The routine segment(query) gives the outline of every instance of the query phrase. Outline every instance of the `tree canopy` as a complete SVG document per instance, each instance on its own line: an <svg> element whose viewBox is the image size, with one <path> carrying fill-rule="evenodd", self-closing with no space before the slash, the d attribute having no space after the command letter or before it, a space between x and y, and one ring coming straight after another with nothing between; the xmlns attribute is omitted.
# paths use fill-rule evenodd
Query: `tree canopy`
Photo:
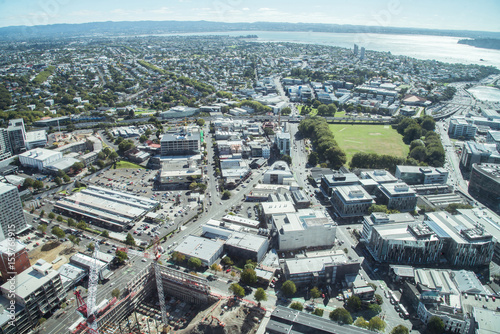
<svg viewBox="0 0 500 334"><path fill-rule="evenodd" d="M290 296L291 296L296 293L297 290L294 282L290 280L288 280L284 282L282 286L282 291L285 295Z"/></svg>
<svg viewBox="0 0 500 334"><path fill-rule="evenodd" d="M344 308L336 308L336 309L330 312L329 316L331 320L346 324L352 324L353 320L351 314Z"/></svg>

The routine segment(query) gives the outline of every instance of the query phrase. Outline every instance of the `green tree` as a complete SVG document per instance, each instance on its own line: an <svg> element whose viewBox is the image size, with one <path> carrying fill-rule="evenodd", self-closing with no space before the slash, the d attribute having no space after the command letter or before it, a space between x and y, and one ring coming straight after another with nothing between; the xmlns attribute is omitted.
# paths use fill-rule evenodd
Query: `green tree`
<svg viewBox="0 0 500 334"><path fill-rule="evenodd" d="M440 317L434 316L432 316L429 320L427 324L427 331L431 334L439 334L443 333L444 329L444 325L443 321Z"/></svg>
<svg viewBox="0 0 500 334"><path fill-rule="evenodd" d="M395 327L394 327L390 333L391 334L409 334L409 329L403 325L399 325Z"/></svg>
<svg viewBox="0 0 500 334"><path fill-rule="evenodd" d="M63 180L66 184L67 183L71 181L70 177L66 174L64 174L63 176Z"/></svg>
<svg viewBox="0 0 500 334"><path fill-rule="evenodd" d="M118 153L116 151L112 151L109 155L109 159L113 161L117 159L118 157Z"/></svg>
<svg viewBox="0 0 500 334"><path fill-rule="evenodd" d="M111 296L117 298L119 297L121 292L120 293L120 289L116 288L111 291Z"/></svg>
<svg viewBox="0 0 500 334"><path fill-rule="evenodd" d="M50 219L54 219L56 216L54 212L50 212L48 215L49 220Z"/></svg>
<svg viewBox="0 0 500 334"><path fill-rule="evenodd" d="M62 184L62 181L60 177L58 176L54 178L54 181L58 187L59 186Z"/></svg>
<svg viewBox="0 0 500 334"><path fill-rule="evenodd" d="M318 154L317 153L313 151L308 157L308 164L314 167L318 164L319 160Z"/></svg>
<svg viewBox="0 0 500 334"><path fill-rule="evenodd" d="M94 252L95 247L94 243L89 243L87 247L90 252Z"/></svg>
<svg viewBox="0 0 500 334"><path fill-rule="evenodd" d="M257 276L255 270L251 268L247 268L245 269L244 269L240 276L242 281L243 282L247 284L254 284L257 280Z"/></svg>
<svg viewBox="0 0 500 334"><path fill-rule="evenodd" d="M87 228L87 224L83 221L81 221L77 223L76 227L83 230Z"/></svg>
<svg viewBox="0 0 500 334"><path fill-rule="evenodd" d="M320 317L323 317L324 311L324 309L319 308L315 308L313 312L311 313L314 315L316 315Z"/></svg>
<svg viewBox="0 0 500 334"><path fill-rule="evenodd" d="M56 219L58 222L62 222L63 221L63 217L60 215L58 215Z"/></svg>
<svg viewBox="0 0 500 334"><path fill-rule="evenodd" d="M185 261L185 255L176 251L172 253L172 260L177 263L181 263Z"/></svg>
<svg viewBox="0 0 500 334"><path fill-rule="evenodd" d="M336 308L336 309L330 312L329 316L331 320L336 321L340 323L347 324L352 324L353 320L351 314L344 308Z"/></svg>
<svg viewBox="0 0 500 334"><path fill-rule="evenodd" d="M59 238L60 239L65 237L65 235L64 231L60 228L56 226L51 229L52 234Z"/></svg>
<svg viewBox="0 0 500 334"><path fill-rule="evenodd" d="M377 303L377 304L382 305L383 303L383 299L381 295L379 294L375 294L375 296L374 296Z"/></svg>
<svg viewBox="0 0 500 334"><path fill-rule="evenodd" d="M380 317L376 316L371 318L368 325L368 329L372 330L373 331L378 331L383 332L386 326L386 324Z"/></svg>
<svg viewBox="0 0 500 334"><path fill-rule="evenodd" d="M109 238L109 232L107 230L103 230L101 233L102 238L103 237L105 237Z"/></svg>
<svg viewBox="0 0 500 334"><path fill-rule="evenodd" d="M297 311L301 311L303 310L303 306L302 303L298 302L293 302L289 307L292 309L299 310Z"/></svg>
<svg viewBox="0 0 500 334"><path fill-rule="evenodd" d="M378 315L382 310L382 309L380 305L375 303L376 304L370 304L368 308L369 312L372 317Z"/></svg>
<svg viewBox="0 0 500 334"><path fill-rule="evenodd" d="M230 285L229 290L230 291L236 296L241 298L245 296L245 292L244 288L239 285L240 284L234 283Z"/></svg>
<svg viewBox="0 0 500 334"><path fill-rule="evenodd" d="M38 180L37 180L33 182L33 188L37 189L38 190L43 189L44 187L44 185L42 181Z"/></svg>
<svg viewBox="0 0 500 334"><path fill-rule="evenodd" d="M37 226L37 230L43 233L45 233L47 229L47 225L45 224L40 224Z"/></svg>
<svg viewBox="0 0 500 334"><path fill-rule="evenodd" d="M43 218L45 215L45 211L43 210L41 210L40 215L39 214L40 218Z"/></svg>
<svg viewBox="0 0 500 334"><path fill-rule="evenodd" d="M196 124L201 127L202 126L205 124L205 120L201 118L199 118L198 120L197 118Z"/></svg>
<svg viewBox="0 0 500 334"><path fill-rule="evenodd" d="M356 321L352 324L355 326L362 328L367 329L369 325L369 322L365 320L362 316L361 316L356 319Z"/></svg>
<svg viewBox="0 0 500 334"><path fill-rule="evenodd" d="M32 187L33 187L34 183L34 180L30 178L26 178L23 184L23 186L27 188Z"/></svg>
<svg viewBox="0 0 500 334"><path fill-rule="evenodd" d="M311 296L313 299L318 298L321 296L321 292L317 287L313 287L310 291Z"/></svg>
<svg viewBox="0 0 500 334"><path fill-rule="evenodd" d="M214 272L218 272L221 271L221 268L219 264L215 263L213 263L210 267L210 269L214 271Z"/></svg>
<svg viewBox="0 0 500 334"><path fill-rule="evenodd" d="M189 188L189 190L194 191L198 186L199 185L195 182L191 182L193 183L190 183Z"/></svg>
<svg viewBox="0 0 500 334"><path fill-rule="evenodd" d="M72 242L73 246L78 245L79 245L79 244L81 240L75 236L74 235L70 235L69 234L68 239Z"/></svg>
<svg viewBox="0 0 500 334"><path fill-rule="evenodd" d="M74 173L78 173L85 167L83 163L81 162L76 162L72 165L72 169L76 172Z"/></svg>
<svg viewBox="0 0 500 334"><path fill-rule="evenodd" d="M294 295L296 292L297 291L296 286L294 282L290 280L288 280L284 282L282 286L282 291L285 295L290 296Z"/></svg>
<svg viewBox="0 0 500 334"><path fill-rule="evenodd" d="M361 301L359 297L354 295L353 295L347 300L346 305L348 309L355 312L361 309Z"/></svg>
<svg viewBox="0 0 500 334"><path fill-rule="evenodd" d="M223 264L227 265L232 266L234 263L229 256L224 256L226 257L222 258L222 260L221 260Z"/></svg>
<svg viewBox="0 0 500 334"><path fill-rule="evenodd" d="M293 164L292 163L292 158L288 155L284 154L286 155L282 155L280 159L280 160L284 161L289 165Z"/></svg>
<svg viewBox="0 0 500 334"><path fill-rule="evenodd" d="M75 223L75 222L72 218L68 218L67 220L68 226L72 227L77 225Z"/></svg>
<svg viewBox="0 0 500 334"><path fill-rule="evenodd" d="M125 264L126 260L128 260L128 255L126 252L118 250L116 250L115 255L115 256L114 260L117 265L120 265Z"/></svg>
<svg viewBox="0 0 500 334"><path fill-rule="evenodd" d="M148 139L148 137L144 134L142 134L139 139L139 142L142 143L146 142Z"/></svg>
<svg viewBox="0 0 500 334"><path fill-rule="evenodd" d="M228 190L224 190L222 194L222 199L229 199L231 196L231 192Z"/></svg>
<svg viewBox="0 0 500 334"><path fill-rule="evenodd" d="M188 266L194 269L197 269L201 267L202 266L202 262L199 258L195 257L190 257L188 261Z"/></svg>
<svg viewBox="0 0 500 334"><path fill-rule="evenodd" d="M135 240L132 235L131 233L128 233L126 237L125 243L126 245L135 246L136 244Z"/></svg>
<svg viewBox="0 0 500 334"><path fill-rule="evenodd" d="M264 289L263 288L259 288L255 291L254 295L254 299L259 303L262 301L266 301L267 299L267 295Z"/></svg>

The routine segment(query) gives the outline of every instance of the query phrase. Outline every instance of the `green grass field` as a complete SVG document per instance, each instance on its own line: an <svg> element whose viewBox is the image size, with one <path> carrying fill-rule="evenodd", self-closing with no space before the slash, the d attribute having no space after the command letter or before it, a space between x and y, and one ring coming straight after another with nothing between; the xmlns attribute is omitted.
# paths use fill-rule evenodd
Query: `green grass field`
<svg viewBox="0 0 500 334"><path fill-rule="evenodd" d="M145 168L141 166L127 161L118 161L116 164L116 169L130 168L133 169L143 169Z"/></svg>
<svg viewBox="0 0 500 334"><path fill-rule="evenodd" d="M345 111L337 111L334 116L335 117L345 117ZM316 115L317 114L317 110L316 108L312 108L312 111L307 115L311 117L312 117ZM306 116L302 114L302 108L305 106L301 105L297 108L299 109L299 113L304 116Z"/></svg>
<svg viewBox="0 0 500 334"><path fill-rule="evenodd" d="M338 144L345 152L349 163L353 155L358 152L383 154L401 157L406 157L409 151L409 147L402 142L402 136L389 126L383 125L360 125L338 124L330 124L329 126Z"/></svg>

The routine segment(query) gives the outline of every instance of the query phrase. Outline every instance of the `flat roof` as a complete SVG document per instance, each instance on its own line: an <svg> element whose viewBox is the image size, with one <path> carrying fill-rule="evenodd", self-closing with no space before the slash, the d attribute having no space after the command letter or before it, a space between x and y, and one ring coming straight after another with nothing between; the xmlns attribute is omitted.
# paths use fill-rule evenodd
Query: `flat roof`
<svg viewBox="0 0 500 334"><path fill-rule="evenodd" d="M226 242L227 245L230 245L238 248L252 251L257 252L261 249L262 246L268 242L268 238L248 233L236 232L235 230L231 235Z"/></svg>
<svg viewBox="0 0 500 334"><path fill-rule="evenodd" d="M348 259L346 255L341 253L323 256L303 258L286 259L285 263L291 275L299 274L304 273L311 273L318 272L322 271L326 264L337 264L339 265L348 263Z"/></svg>
<svg viewBox="0 0 500 334"><path fill-rule="evenodd" d="M500 326L500 317L498 316L498 312L491 310L483 309L485 308L473 307L473 316L475 320L476 326L476 334L491 334L498 333Z"/></svg>
<svg viewBox="0 0 500 334"><path fill-rule="evenodd" d="M263 209L263 211L265 215L269 215L281 213L289 213L294 212L296 211L293 202L289 201L281 201L279 202L264 202L260 203Z"/></svg>
<svg viewBox="0 0 500 334"><path fill-rule="evenodd" d="M205 262L209 262L212 257L219 252L223 245L222 243L208 239L196 236L189 235L173 250L191 257L196 257Z"/></svg>
<svg viewBox="0 0 500 334"><path fill-rule="evenodd" d="M15 284L15 294L22 299L26 299L30 295L56 277L60 275L56 270L50 269L46 275L44 275L36 270L34 265L26 270L16 275ZM11 283L10 281L2 285L2 290L7 291L11 291Z"/></svg>
<svg viewBox="0 0 500 334"><path fill-rule="evenodd" d="M19 156L30 158L41 161L56 155L61 155L61 153L57 151L50 150L41 148L35 148L33 149L19 154Z"/></svg>
<svg viewBox="0 0 500 334"><path fill-rule="evenodd" d="M385 183L380 185L381 189L392 197L393 196L405 195L410 196L416 196L416 192L410 186L403 182L398 182L394 183Z"/></svg>
<svg viewBox="0 0 500 334"><path fill-rule="evenodd" d="M26 248L26 245L25 245L18 240L15 240L14 243L11 243L11 240L7 239L3 239L5 240L0 241L0 254L14 254Z"/></svg>
<svg viewBox="0 0 500 334"><path fill-rule="evenodd" d="M346 185L342 186L338 186L333 188L334 192L335 192L346 202L356 202L361 201L365 202L368 201L372 202L373 200L371 196L366 192L362 186L358 185Z"/></svg>
<svg viewBox="0 0 500 334"><path fill-rule="evenodd" d="M47 137L46 130L34 130L36 131L32 131L26 132L26 142L32 142L36 141L47 140Z"/></svg>

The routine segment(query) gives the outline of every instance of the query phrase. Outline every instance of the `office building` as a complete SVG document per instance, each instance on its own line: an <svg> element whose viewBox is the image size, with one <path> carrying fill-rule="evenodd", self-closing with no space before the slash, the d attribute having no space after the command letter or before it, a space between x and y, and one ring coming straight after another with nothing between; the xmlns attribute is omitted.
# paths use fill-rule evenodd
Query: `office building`
<svg viewBox="0 0 500 334"><path fill-rule="evenodd" d="M9 135L9 139L11 147L13 151L13 154L18 154L26 150L26 133L24 124L24 120L22 119L15 119L9 120L9 125L7 129Z"/></svg>
<svg viewBox="0 0 500 334"><path fill-rule="evenodd" d="M486 137L486 143L491 144L495 144L497 148L497 152L498 150L500 153L500 131L497 131L489 130Z"/></svg>
<svg viewBox="0 0 500 334"><path fill-rule="evenodd" d="M16 275L21 273L30 267L30 263L27 251L26 250L26 246L17 240L12 240L6 239L0 242L0 271L2 278L3 282Z"/></svg>
<svg viewBox="0 0 500 334"><path fill-rule="evenodd" d="M58 272L52 269L52 265L42 260L38 260L32 267L17 275L15 280L6 283L0 287L2 294L12 302L15 302L16 306L20 308L19 316L16 320L17 327L16 333L27 333L31 329L38 325L38 321L48 313L55 310L65 298L65 292ZM13 281L15 285L14 291L11 285Z"/></svg>
<svg viewBox="0 0 500 334"><path fill-rule="evenodd" d="M477 127L473 122L468 122L465 118L459 117L452 117L449 123L448 134L451 138L461 138L470 139L474 138L477 132Z"/></svg>
<svg viewBox="0 0 500 334"><path fill-rule="evenodd" d="M155 189L162 190L167 190L182 189L187 190L192 182L201 178L202 176L202 171L201 167L196 159L172 156L167 159L161 159L161 170L159 175L155 179Z"/></svg>
<svg viewBox="0 0 500 334"><path fill-rule="evenodd" d="M12 156L13 151L10 143L9 134L8 130L4 128L0 128L0 161L8 158Z"/></svg>
<svg viewBox="0 0 500 334"><path fill-rule="evenodd" d="M385 183L380 185L378 189L378 194L379 204L386 205L389 210L397 210L401 212L407 212L412 211L416 208L417 198L416 192L405 183L403 182L398 182L396 183Z"/></svg>
<svg viewBox="0 0 500 334"><path fill-rule="evenodd" d="M364 216L363 221L363 229L361 234L362 236L361 241L367 242L371 239L371 235L373 227L377 225L389 224L398 223L415 223L415 218L408 213L404 213L388 214L380 212L374 212L368 216Z"/></svg>
<svg viewBox="0 0 500 334"><path fill-rule="evenodd" d="M500 318L498 315L498 311L490 310L478 307L474 307L472 310L471 320L471 324L470 326L471 330L470 334L492 334L498 332L500 325Z"/></svg>
<svg viewBox="0 0 500 334"><path fill-rule="evenodd" d="M191 127L189 128L183 128L181 132L175 133L167 133L163 135L160 141L161 149L160 148L161 156L178 155L185 155L200 154L201 148L201 136L199 128L195 127Z"/></svg>
<svg viewBox="0 0 500 334"><path fill-rule="evenodd" d="M363 60L365 57L365 48L363 47L361 47L360 52L360 60Z"/></svg>
<svg viewBox="0 0 500 334"><path fill-rule="evenodd" d="M335 211L335 215L342 218L359 217L366 215L370 206L375 203L372 197L359 185L353 185L349 186L341 186L332 188L332 195L330 201Z"/></svg>
<svg viewBox="0 0 500 334"><path fill-rule="evenodd" d="M278 247L279 251L301 249L313 247L331 246L335 243L336 229L336 223L330 218L328 214L320 210L308 209L302 209L295 213L279 214L274 214L271 219L274 228L278 233Z"/></svg>
<svg viewBox="0 0 500 334"><path fill-rule="evenodd" d="M443 168L426 167L412 166L398 165L396 168L395 177L399 179L407 184L411 185L430 184L446 184L449 172Z"/></svg>
<svg viewBox="0 0 500 334"><path fill-rule="evenodd" d="M473 164L480 164L487 163L500 164L500 154L497 150L495 144L487 144L477 143L472 141L468 141L464 144L460 158L460 168L467 172L471 172Z"/></svg>
<svg viewBox="0 0 500 334"><path fill-rule="evenodd" d="M37 130L35 131L31 131L26 133L26 150L29 150L40 147L42 148L46 146L47 142L47 135L46 130Z"/></svg>
<svg viewBox="0 0 500 334"><path fill-rule="evenodd" d="M321 178L321 183L320 187L324 195L330 197L333 193L333 188L340 186L360 185L360 181L356 174L352 173L344 173L337 171L333 171L335 172L329 174L327 170Z"/></svg>
<svg viewBox="0 0 500 334"><path fill-rule="evenodd" d="M360 261L356 260L348 260L347 256L343 251L339 250L328 254L318 254L308 253L306 257L302 255L292 259L285 259L283 266L283 271L287 280L291 280L299 287L305 286L310 287L327 284L326 285L334 284L343 281L346 275L358 273L360 268Z"/></svg>
<svg viewBox="0 0 500 334"><path fill-rule="evenodd" d="M356 44L354 44L353 52L354 56L357 56L359 51L359 46Z"/></svg>
<svg viewBox="0 0 500 334"><path fill-rule="evenodd" d="M216 241L196 236L190 235L184 239L180 242L178 246L174 248L174 251L179 253L185 255L187 261L191 257L197 258L201 260L203 266L209 267L220 257L223 251L223 243Z"/></svg>
<svg viewBox="0 0 500 334"><path fill-rule="evenodd" d="M28 228L24 214L22 205L17 187L6 183L0 182L0 241L14 236Z"/></svg>
<svg viewBox="0 0 500 334"><path fill-rule="evenodd" d="M471 196L494 211L500 214L500 164L473 164L470 176L468 191Z"/></svg>
<svg viewBox="0 0 500 334"><path fill-rule="evenodd" d="M290 155L290 143L291 145L290 133L279 131L275 134L275 143L279 150L281 155Z"/></svg>
<svg viewBox="0 0 500 334"><path fill-rule="evenodd" d="M495 241L491 234L483 227L463 218L459 215L454 216L446 212L432 212L425 215L424 223L441 239L444 241L443 248L444 256L451 266L472 267L484 265L488 265L492 259L494 253Z"/></svg>

